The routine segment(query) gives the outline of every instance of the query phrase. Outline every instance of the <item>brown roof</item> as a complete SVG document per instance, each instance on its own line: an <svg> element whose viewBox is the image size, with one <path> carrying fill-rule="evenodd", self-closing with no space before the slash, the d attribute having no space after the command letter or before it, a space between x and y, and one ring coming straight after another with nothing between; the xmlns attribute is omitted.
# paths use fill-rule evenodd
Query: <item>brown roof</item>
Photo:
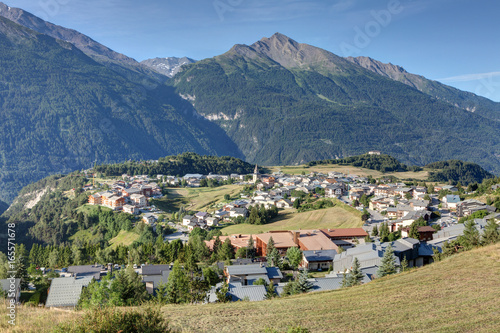
<svg viewBox="0 0 500 333"><path fill-rule="evenodd" d="M321 233L322 231L326 236L330 238L337 237L364 237L369 234L366 231L361 228L342 228L340 229L321 229Z"/></svg>
<svg viewBox="0 0 500 333"><path fill-rule="evenodd" d="M433 227L429 226L420 226L422 227L418 227L418 232L434 232L436 231Z"/></svg>
<svg viewBox="0 0 500 333"><path fill-rule="evenodd" d="M282 231L278 232L271 232L255 235L256 237L260 239L263 243L268 244L270 238L272 237L276 248L287 248L297 246L293 240L293 236L291 232L289 231Z"/></svg>
<svg viewBox="0 0 500 333"><path fill-rule="evenodd" d="M301 230L300 233L299 242L302 250L310 250L308 251L317 250L338 250L337 245L330 240L325 234L319 231L315 230Z"/></svg>
<svg viewBox="0 0 500 333"><path fill-rule="evenodd" d="M236 234L237 235L225 236L219 236L220 241L223 243L228 238L230 238L231 243L236 249L247 246L249 241L250 235L246 235ZM213 250L213 247L216 236L214 239L205 242L207 246L210 250ZM254 240L255 243L255 236L253 236Z"/></svg>

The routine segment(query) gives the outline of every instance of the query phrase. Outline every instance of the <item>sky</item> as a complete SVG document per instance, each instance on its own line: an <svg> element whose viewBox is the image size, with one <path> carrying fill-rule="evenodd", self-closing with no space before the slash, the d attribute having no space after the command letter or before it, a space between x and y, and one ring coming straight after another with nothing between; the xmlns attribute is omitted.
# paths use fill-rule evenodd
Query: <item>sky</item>
<svg viewBox="0 0 500 333"><path fill-rule="evenodd" d="M218 55L227 51L235 44L251 44L278 31L299 42L313 45L342 56L368 56L377 60L402 66L408 71L500 102L500 19L500 2L487 0L272 0L62 0L3 0L8 6L21 8L53 23L77 30L116 51L140 61L153 57L186 56L198 60Z"/></svg>

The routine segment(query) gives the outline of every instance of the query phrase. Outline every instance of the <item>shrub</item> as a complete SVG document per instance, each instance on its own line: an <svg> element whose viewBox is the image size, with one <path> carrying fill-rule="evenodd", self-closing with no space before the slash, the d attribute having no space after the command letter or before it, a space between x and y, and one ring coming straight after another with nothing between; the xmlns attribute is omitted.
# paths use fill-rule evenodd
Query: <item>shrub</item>
<svg viewBox="0 0 500 333"><path fill-rule="evenodd" d="M134 310L121 311L116 308L105 308L95 309L91 311L87 311L78 324L63 324L58 326L54 331L61 333L65 332L80 333L87 333L85 332L98 333L116 332L127 333L164 333L173 332L169 327L168 323L161 315L159 310L151 307L146 307L144 311Z"/></svg>

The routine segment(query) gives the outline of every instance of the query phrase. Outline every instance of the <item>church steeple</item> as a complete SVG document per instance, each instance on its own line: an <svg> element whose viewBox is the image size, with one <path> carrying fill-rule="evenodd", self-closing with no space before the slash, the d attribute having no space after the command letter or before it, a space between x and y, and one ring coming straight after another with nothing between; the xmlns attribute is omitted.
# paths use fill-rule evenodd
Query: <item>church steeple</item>
<svg viewBox="0 0 500 333"><path fill-rule="evenodd" d="M253 183L256 183L259 177L258 166L256 163L253 175Z"/></svg>

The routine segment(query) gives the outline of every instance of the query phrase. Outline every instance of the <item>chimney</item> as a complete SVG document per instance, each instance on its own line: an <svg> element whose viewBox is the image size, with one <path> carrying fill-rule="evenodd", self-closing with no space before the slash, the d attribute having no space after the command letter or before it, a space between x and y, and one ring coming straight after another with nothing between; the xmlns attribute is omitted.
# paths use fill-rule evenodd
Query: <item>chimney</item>
<svg viewBox="0 0 500 333"><path fill-rule="evenodd" d="M294 231L293 234L293 240L296 245L299 245L300 232L298 231Z"/></svg>

